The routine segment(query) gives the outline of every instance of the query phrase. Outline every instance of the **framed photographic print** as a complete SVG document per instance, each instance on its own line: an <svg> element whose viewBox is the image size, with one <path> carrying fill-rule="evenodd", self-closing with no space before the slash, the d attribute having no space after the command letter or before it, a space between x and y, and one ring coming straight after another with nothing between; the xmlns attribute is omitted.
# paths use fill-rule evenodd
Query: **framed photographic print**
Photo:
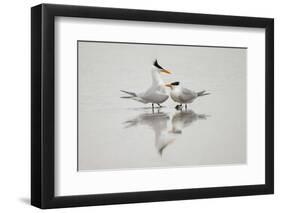
<svg viewBox="0 0 281 213"><path fill-rule="evenodd" d="M274 20L269 18L243 17L157 11L119 9L95 7L42 4L31 8L31 59L32 120L31 159L31 204L41 208L52 208L174 200L267 194L273 194L274 187Z"/></svg>

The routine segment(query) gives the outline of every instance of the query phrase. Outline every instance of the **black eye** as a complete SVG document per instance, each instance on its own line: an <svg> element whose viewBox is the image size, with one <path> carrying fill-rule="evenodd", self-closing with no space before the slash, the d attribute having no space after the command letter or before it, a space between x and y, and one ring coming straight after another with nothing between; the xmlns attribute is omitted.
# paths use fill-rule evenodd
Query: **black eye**
<svg viewBox="0 0 281 213"><path fill-rule="evenodd" d="M157 60L155 60L154 65L156 67L160 69L162 69L164 68L159 65Z"/></svg>
<svg viewBox="0 0 281 213"><path fill-rule="evenodd" d="M176 86L180 84L180 82L175 82L171 83L171 85Z"/></svg>

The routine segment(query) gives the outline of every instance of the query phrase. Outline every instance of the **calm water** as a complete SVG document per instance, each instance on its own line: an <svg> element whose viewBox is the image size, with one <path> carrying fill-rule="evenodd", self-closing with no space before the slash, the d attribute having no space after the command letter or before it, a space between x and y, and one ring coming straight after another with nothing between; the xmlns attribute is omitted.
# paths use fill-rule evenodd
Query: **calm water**
<svg viewBox="0 0 281 213"><path fill-rule="evenodd" d="M79 137L78 145L79 151L78 170L125 169L189 166L222 165L246 163L246 49L215 48L197 47L178 47L168 46L109 44L86 42L81 42L79 46ZM120 99L121 94L120 89L138 92L145 90L151 85L150 66L156 55L161 65L173 71L172 75L163 76L165 82L179 80L184 87L198 91L206 89L211 95L198 98L193 104L189 105L187 110L179 111L175 110L175 103L170 99L164 103L164 107L160 109L156 108L152 110L150 106L126 99Z"/></svg>

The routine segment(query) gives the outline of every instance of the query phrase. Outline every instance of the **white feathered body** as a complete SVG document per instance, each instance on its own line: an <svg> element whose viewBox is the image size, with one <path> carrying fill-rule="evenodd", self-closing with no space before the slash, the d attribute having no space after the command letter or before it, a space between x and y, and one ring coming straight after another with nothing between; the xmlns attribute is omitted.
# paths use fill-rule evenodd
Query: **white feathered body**
<svg viewBox="0 0 281 213"><path fill-rule="evenodd" d="M166 92L164 83L161 83L161 82L157 84L153 84L147 91L137 94L137 96L141 98L143 103L153 103L160 104L166 101L169 97L169 96Z"/></svg>
<svg viewBox="0 0 281 213"><path fill-rule="evenodd" d="M125 97L122 98L128 98L133 100L138 101L145 104L149 103L156 104L160 104L164 102L169 98L169 94L166 92L166 88L164 82L160 76L160 74L158 70L154 68L153 67L151 71L152 77L152 83L150 87L146 90L143 92L138 93L123 91L122 89L121 91L130 95L131 96Z"/></svg>
<svg viewBox="0 0 281 213"><path fill-rule="evenodd" d="M184 104L191 103L198 97L198 93L195 92L191 90L190 90L179 86L172 89L170 95L173 101L177 102L181 104Z"/></svg>

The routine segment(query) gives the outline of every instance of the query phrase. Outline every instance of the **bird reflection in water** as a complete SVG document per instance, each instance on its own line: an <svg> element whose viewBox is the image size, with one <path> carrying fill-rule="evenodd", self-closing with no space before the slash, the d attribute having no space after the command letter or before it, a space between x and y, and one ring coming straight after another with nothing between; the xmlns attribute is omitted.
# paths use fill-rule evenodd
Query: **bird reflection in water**
<svg viewBox="0 0 281 213"><path fill-rule="evenodd" d="M189 126L194 122L201 119L206 119L208 115L202 114L198 114L191 110L176 112L171 119L168 113L164 113L159 111L156 112L152 111L152 113L142 113L133 119L129 120L125 122L127 128L142 125L146 125L154 131L155 139L155 146L159 154L162 156L164 149L174 142L175 142L177 137L181 134L183 129ZM169 122L171 122L171 126L169 129L168 126Z"/></svg>
<svg viewBox="0 0 281 213"><path fill-rule="evenodd" d="M201 119L206 120L208 116L204 114L198 114L196 113L192 110L186 110L188 111L183 111L177 112L174 114L171 123L172 121L172 132L176 134L181 134L183 129L189 126L196 121Z"/></svg>
<svg viewBox="0 0 281 213"><path fill-rule="evenodd" d="M170 119L169 114L165 113L159 111L155 113L154 114L154 110L152 113L142 113L140 114L135 118L131 120L126 121L127 126L125 127L131 127L141 125L145 125L149 127L154 131L155 138L155 142L156 150L157 148L159 154L162 155L163 150L171 143L174 142L175 138L172 134L169 133L168 126L168 122Z"/></svg>

